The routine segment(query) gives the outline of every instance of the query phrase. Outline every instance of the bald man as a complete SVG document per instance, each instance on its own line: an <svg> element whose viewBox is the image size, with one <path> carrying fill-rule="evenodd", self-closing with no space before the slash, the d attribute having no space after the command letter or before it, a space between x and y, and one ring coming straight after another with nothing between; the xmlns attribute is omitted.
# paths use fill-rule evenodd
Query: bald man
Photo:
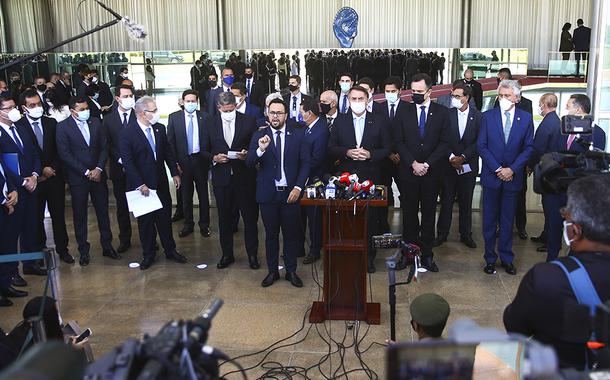
<svg viewBox="0 0 610 380"><path fill-rule="evenodd" d="M338 98L336 92L329 90L323 92L320 96L320 107L322 112L320 116L325 116L326 118L329 130L331 130L335 120L338 114L337 109Z"/></svg>

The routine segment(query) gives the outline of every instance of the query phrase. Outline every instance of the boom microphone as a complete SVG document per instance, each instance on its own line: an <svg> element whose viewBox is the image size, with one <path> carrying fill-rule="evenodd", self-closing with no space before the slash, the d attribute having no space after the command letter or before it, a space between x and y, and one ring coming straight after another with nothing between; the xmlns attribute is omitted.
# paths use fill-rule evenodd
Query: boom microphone
<svg viewBox="0 0 610 380"><path fill-rule="evenodd" d="M118 20L122 22L124 27L127 32L129 37L134 40L141 40L146 39L147 33L143 25L137 24L130 20L128 16L122 16L104 4L99 0L95 0L99 5L110 13Z"/></svg>

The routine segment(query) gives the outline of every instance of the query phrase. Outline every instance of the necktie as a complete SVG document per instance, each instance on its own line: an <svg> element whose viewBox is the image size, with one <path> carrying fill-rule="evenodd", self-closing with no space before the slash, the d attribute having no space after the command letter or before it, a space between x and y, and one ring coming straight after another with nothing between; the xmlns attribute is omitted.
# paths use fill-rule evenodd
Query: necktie
<svg viewBox="0 0 610 380"><path fill-rule="evenodd" d="M149 144L152 150L154 156L156 161L156 148L154 140L152 134L152 129L151 127L147 127L146 130L146 136Z"/></svg>
<svg viewBox="0 0 610 380"><path fill-rule="evenodd" d="M87 145L89 146L90 144L90 136L89 132L86 127L85 129L86 124L85 122L81 122L80 124L79 122L79 127Z"/></svg>
<svg viewBox="0 0 610 380"><path fill-rule="evenodd" d="M420 109L421 110L420 114L419 123L419 127L420 137L422 138L424 137L426 118L426 106L421 106Z"/></svg>
<svg viewBox="0 0 610 380"><path fill-rule="evenodd" d="M347 97L348 96L344 95L342 105L341 113L346 113L347 111Z"/></svg>
<svg viewBox="0 0 610 380"><path fill-rule="evenodd" d="M395 104L391 104L390 107L391 107L390 110L390 119L393 119L395 115Z"/></svg>
<svg viewBox="0 0 610 380"><path fill-rule="evenodd" d="M505 115L504 133L505 143L507 143L508 142L511 128L510 116L510 112L506 110Z"/></svg>
<svg viewBox="0 0 610 380"><path fill-rule="evenodd" d="M123 121L122 126L125 127L127 125L128 121L127 117L127 113L123 113L122 116L123 114Z"/></svg>
<svg viewBox="0 0 610 380"><path fill-rule="evenodd" d="M22 143L17 134L15 126L14 125L10 127L11 132L13 136L13 138L20 151L23 153L23 147Z"/></svg>
<svg viewBox="0 0 610 380"><path fill-rule="evenodd" d="M189 113L189 123L187 129L187 141L188 153L190 156L193 152L193 115Z"/></svg>
<svg viewBox="0 0 610 380"><path fill-rule="evenodd" d="M228 87L226 91L226 92L230 92L230 88Z"/></svg>
<svg viewBox="0 0 610 380"><path fill-rule="evenodd" d="M277 181L281 180L282 176L282 164L283 166L282 148L281 131L277 131L276 134L276 143L275 141L277 155L279 163L279 165L277 165L275 178Z"/></svg>
<svg viewBox="0 0 610 380"><path fill-rule="evenodd" d="M294 96L292 98L292 116L293 114L296 119L297 113L296 108L297 98L298 97Z"/></svg>
<svg viewBox="0 0 610 380"><path fill-rule="evenodd" d="M567 142L567 146L566 146L568 150L569 150L572 144L576 138L576 135L572 134L568 136Z"/></svg>
<svg viewBox="0 0 610 380"><path fill-rule="evenodd" d="M247 81L247 97L250 97L250 89L251 83L250 85L251 80L249 78Z"/></svg>
<svg viewBox="0 0 610 380"><path fill-rule="evenodd" d="M41 150L43 149L43 133L39 122L33 122L32 124L34 127L34 131L36 138L38 144Z"/></svg>
<svg viewBox="0 0 610 380"><path fill-rule="evenodd" d="M223 131L225 140L229 148L231 147L233 139L233 135L231 127L231 123L225 121L224 124Z"/></svg>

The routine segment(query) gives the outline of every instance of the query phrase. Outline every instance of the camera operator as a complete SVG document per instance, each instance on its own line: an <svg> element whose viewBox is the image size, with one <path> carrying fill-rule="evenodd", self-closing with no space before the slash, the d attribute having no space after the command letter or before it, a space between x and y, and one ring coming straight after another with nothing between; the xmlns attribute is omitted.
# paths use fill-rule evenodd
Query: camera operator
<svg viewBox="0 0 610 380"><path fill-rule="evenodd" d="M592 363L592 358L584 341L572 338L575 329L584 327L577 324L566 325L567 311L574 310L578 302L571 283L579 290L591 296L597 295L602 302L610 301L610 221L610 175L590 175L574 181L567 190L567 207L561 210L564 220L563 236L572 251L572 257L563 257L552 263L540 263L529 270L522 280L514 300L504 311L504 324L507 331L531 336L543 344L550 345L556 350L561 368L571 367L581 370ZM579 266L584 268L583 278L589 278L593 288L585 286L586 281L575 281L566 274L579 270Z"/></svg>
<svg viewBox="0 0 610 380"><path fill-rule="evenodd" d="M581 94L573 94L569 99L566 105L566 110L568 115L583 116L588 116L591 110L591 102L587 95ZM592 143L593 147L600 150L605 150L606 142L606 133L598 125L594 125L592 136L581 136L580 140L585 142ZM587 148L580 144L573 144L577 139L577 135L561 135L559 150L568 150L574 152L584 152Z"/></svg>

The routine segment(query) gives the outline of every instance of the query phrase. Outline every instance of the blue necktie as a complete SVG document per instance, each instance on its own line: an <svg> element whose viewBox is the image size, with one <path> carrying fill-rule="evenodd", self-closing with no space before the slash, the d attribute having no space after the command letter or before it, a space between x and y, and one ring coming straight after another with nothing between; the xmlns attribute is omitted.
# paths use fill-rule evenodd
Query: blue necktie
<svg viewBox="0 0 610 380"><path fill-rule="evenodd" d="M79 127L83 136L83 137L85 140L87 145L89 146L90 144L90 136L89 131L85 128L86 122L81 122L79 125Z"/></svg>
<svg viewBox="0 0 610 380"><path fill-rule="evenodd" d="M342 104L342 108L341 113L346 113L347 111L347 97L348 96L344 95Z"/></svg>
<svg viewBox="0 0 610 380"><path fill-rule="evenodd" d="M282 148L281 131L277 131L276 134L276 149L278 160L278 164L276 168L276 172L275 179L278 181L280 181L282 177Z"/></svg>
<svg viewBox="0 0 610 380"><path fill-rule="evenodd" d="M152 129L151 127L147 127L146 130L146 136L149 144L152 150L154 156L156 161L156 148L154 140L152 134Z"/></svg>
<svg viewBox="0 0 610 380"><path fill-rule="evenodd" d="M505 143L507 143L509 139L511 128L510 116L510 112L506 110L505 115L504 134Z"/></svg>
<svg viewBox="0 0 610 380"><path fill-rule="evenodd" d="M297 98L298 97L294 96L292 98L292 115L293 113L295 120L297 117L297 107L296 109Z"/></svg>
<svg viewBox="0 0 610 380"><path fill-rule="evenodd" d="M187 139L188 153L189 155L193 154L193 115L189 113L189 119L190 117L189 123L187 129Z"/></svg>
<svg viewBox="0 0 610 380"><path fill-rule="evenodd" d="M248 79L247 82L247 96L249 99L250 95L250 87L251 89L250 79Z"/></svg>
<svg viewBox="0 0 610 380"><path fill-rule="evenodd" d="M34 131L37 142L41 150L43 150L43 133L39 122L36 121L31 124L34 126Z"/></svg>
<svg viewBox="0 0 610 380"><path fill-rule="evenodd" d="M426 106L421 106L420 109L421 110L420 114L419 123L419 127L420 137L423 138L424 136L425 129L424 129L426 121Z"/></svg>
<svg viewBox="0 0 610 380"><path fill-rule="evenodd" d="M10 127L10 129L16 144L21 152L22 154L23 152L23 146L21 141L17 135L15 126L14 125Z"/></svg>
<svg viewBox="0 0 610 380"><path fill-rule="evenodd" d="M390 107L391 107L390 112L390 119L393 119L395 115L395 104L391 104Z"/></svg>

